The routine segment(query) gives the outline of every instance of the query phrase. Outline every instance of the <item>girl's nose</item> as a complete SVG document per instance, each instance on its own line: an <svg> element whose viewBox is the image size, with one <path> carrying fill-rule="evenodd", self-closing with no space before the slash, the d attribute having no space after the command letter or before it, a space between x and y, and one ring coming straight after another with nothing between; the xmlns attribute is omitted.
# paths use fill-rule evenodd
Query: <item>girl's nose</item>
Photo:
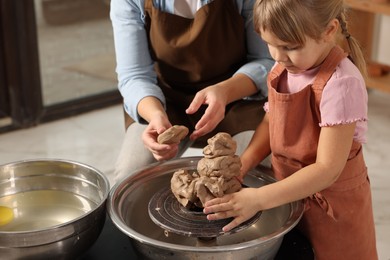
<svg viewBox="0 0 390 260"><path fill-rule="evenodd" d="M283 52L278 50L274 50L273 55L272 55L275 61L280 62L284 62L288 60L288 59L287 55Z"/></svg>

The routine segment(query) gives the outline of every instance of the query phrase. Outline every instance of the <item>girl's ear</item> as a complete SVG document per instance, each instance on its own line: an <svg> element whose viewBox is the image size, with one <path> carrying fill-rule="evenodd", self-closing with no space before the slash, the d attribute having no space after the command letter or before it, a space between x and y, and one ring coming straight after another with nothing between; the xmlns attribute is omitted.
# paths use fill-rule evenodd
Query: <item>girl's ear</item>
<svg viewBox="0 0 390 260"><path fill-rule="evenodd" d="M328 41L332 41L336 39L336 36L339 30L340 25L338 19L332 19L328 24L325 31L324 30L323 36L324 40Z"/></svg>

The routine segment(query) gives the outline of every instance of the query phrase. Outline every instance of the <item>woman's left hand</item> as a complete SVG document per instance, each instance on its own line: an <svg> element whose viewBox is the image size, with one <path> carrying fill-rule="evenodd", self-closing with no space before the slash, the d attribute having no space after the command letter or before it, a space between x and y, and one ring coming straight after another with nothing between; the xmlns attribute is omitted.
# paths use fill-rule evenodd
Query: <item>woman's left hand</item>
<svg viewBox="0 0 390 260"><path fill-rule="evenodd" d="M225 114L225 110L227 103L227 99L226 94L224 88L217 85L212 85L196 93L195 97L189 106L186 110L186 114L193 114L198 111L201 105L207 105L207 107L204 114L201 118L197 123L193 132L190 137L193 140L210 132L223 120Z"/></svg>
<svg viewBox="0 0 390 260"><path fill-rule="evenodd" d="M209 86L196 93L194 98L189 106L186 110L186 114L193 114L197 112L202 105L207 105L204 115L201 118L197 123L193 132L189 137L193 140L210 132L224 119L227 104L240 99L254 94L258 91L253 81L246 75L241 73L238 73L228 79L217 84Z"/></svg>
<svg viewBox="0 0 390 260"><path fill-rule="evenodd" d="M205 206L203 211L207 216L207 220L215 220L229 218L233 217L234 218L230 223L223 227L223 231L227 232L254 216L259 210L260 212L258 201L256 195L257 188L244 188L239 191L234 193L225 195L222 197L213 199L205 203Z"/></svg>

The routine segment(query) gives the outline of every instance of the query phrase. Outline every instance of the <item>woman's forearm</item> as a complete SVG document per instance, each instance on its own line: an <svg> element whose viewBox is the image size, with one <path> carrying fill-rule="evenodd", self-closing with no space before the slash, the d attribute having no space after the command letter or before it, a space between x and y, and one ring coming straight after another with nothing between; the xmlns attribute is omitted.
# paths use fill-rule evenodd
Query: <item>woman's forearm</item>
<svg viewBox="0 0 390 260"><path fill-rule="evenodd" d="M148 122L150 122L153 117L158 116L163 117L167 117L163 104L156 98L152 96L149 96L144 98L139 102L137 107L138 113L142 118Z"/></svg>

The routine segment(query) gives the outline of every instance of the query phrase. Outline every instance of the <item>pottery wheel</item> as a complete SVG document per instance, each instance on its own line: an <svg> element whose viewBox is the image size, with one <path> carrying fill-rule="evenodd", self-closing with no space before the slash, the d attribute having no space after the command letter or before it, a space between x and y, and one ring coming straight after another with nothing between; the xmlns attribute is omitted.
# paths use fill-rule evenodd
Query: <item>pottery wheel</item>
<svg viewBox="0 0 390 260"><path fill-rule="evenodd" d="M231 219L233 218L209 221L206 216L201 210L197 211L188 209L180 204L172 192L170 188L164 188L157 192L156 192L150 200L148 207L149 215L153 222L169 232L192 237L205 238L213 238L222 235L235 233L244 229L252 225L259 219L261 212L259 212L250 219L228 232L223 232L221 228L233 220Z"/></svg>

